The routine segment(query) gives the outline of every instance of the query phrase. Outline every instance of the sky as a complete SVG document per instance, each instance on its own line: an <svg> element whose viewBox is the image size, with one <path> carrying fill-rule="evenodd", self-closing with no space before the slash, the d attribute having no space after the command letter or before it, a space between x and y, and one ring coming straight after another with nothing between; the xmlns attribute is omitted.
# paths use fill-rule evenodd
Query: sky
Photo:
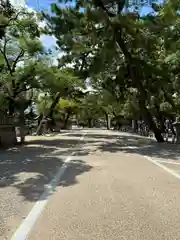
<svg viewBox="0 0 180 240"><path fill-rule="evenodd" d="M57 2L57 0L26 0L28 6L34 8L38 10L44 10L49 8L52 3ZM143 13L145 13L149 12L150 8L148 7L144 7L142 10Z"/></svg>
<svg viewBox="0 0 180 240"><path fill-rule="evenodd" d="M37 10L48 10L49 7L50 9L50 5L54 2L56 1L53 0L26 0L26 2L28 6L28 7L33 8ZM43 35L42 34L41 39L44 44L46 48L50 48L55 45L56 40L54 40L56 39L50 36Z"/></svg>
<svg viewBox="0 0 180 240"><path fill-rule="evenodd" d="M53 3L55 3L59 1L57 0L26 0L26 3L28 7L33 8L39 11L43 10L46 11L44 10L48 10L50 9L50 5ZM45 35L43 35L42 34L41 39L46 49L47 48L52 48L54 47L56 43L56 39L54 37Z"/></svg>
<svg viewBox="0 0 180 240"><path fill-rule="evenodd" d="M39 10L43 9L47 9L50 5L52 3L56 1L53 0L25 0L27 1L27 5L30 7L31 7L35 8Z"/></svg>
<svg viewBox="0 0 180 240"><path fill-rule="evenodd" d="M57 2L57 0L26 0L26 3L28 7L33 8L40 11L41 10L46 10L50 9L50 5L55 2ZM55 47L56 41L56 39L54 37L45 35L43 35L42 34L41 39L44 45L47 49ZM141 14L146 14L151 11L151 8L149 7L143 7L142 11L141 9Z"/></svg>

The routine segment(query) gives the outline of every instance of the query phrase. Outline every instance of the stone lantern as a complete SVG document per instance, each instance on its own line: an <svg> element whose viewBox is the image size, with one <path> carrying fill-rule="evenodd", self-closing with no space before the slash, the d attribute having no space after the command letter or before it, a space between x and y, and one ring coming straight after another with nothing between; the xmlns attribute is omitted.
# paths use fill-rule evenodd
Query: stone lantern
<svg viewBox="0 0 180 240"><path fill-rule="evenodd" d="M179 145L180 141L180 117L176 117L176 121L172 124L175 126L176 132L176 143L178 143Z"/></svg>

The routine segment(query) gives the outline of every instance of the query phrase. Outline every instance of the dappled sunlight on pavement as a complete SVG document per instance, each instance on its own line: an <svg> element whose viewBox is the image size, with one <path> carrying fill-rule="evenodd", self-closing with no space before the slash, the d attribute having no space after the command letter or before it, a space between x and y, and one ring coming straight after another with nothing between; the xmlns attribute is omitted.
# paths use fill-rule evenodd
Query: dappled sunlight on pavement
<svg viewBox="0 0 180 240"><path fill-rule="evenodd" d="M96 129L80 129L50 136L33 137L27 138L27 145L1 151L0 172L0 205L1 209L0 216L0 238L10 237L30 211L50 182L61 168L65 167L64 173L46 200L47 204L29 235L29 240L50 239L101 240L118 239L122 238L130 240L151 239L169 239L180 239L180 224L177 220L180 210L178 203L180 199L179 181L171 175L146 160L145 156L151 158L153 162L158 162L175 172L180 174L180 153L179 146L165 143L161 144L157 143L152 139L126 133Z"/></svg>
<svg viewBox="0 0 180 240"><path fill-rule="evenodd" d="M164 157L175 157L175 153L162 145L158 145L152 140L140 138L132 135L99 130L95 132L88 132L84 140L84 144L80 150L75 152L73 160L78 159L80 152L82 161L89 166L84 168L89 170L77 175L76 172L82 172L73 163L69 170L66 171L60 182L61 183L56 192L49 201L47 206L37 221L28 239L30 240L43 239L70 239L79 240L83 239L93 240L126 239L130 240L151 239L171 240L180 238L180 222L177 220L180 213L180 208L178 203L180 199L179 182L174 178L152 164L145 159L144 155Z"/></svg>

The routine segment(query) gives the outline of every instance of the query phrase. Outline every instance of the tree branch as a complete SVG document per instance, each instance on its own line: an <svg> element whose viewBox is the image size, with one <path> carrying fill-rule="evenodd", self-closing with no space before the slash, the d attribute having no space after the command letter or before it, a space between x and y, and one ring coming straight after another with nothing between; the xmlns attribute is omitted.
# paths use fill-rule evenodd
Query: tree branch
<svg viewBox="0 0 180 240"><path fill-rule="evenodd" d="M10 64L6 55L6 48L8 40L5 36L4 40L4 44L3 48L4 49L0 48L0 52L1 52L3 56L5 61L10 74L12 77L13 74Z"/></svg>
<svg viewBox="0 0 180 240"><path fill-rule="evenodd" d="M14 17L10 18L8 22L1 27L5 28L9 26L9 25L12 21L16 21L18 19L19 15L24 13L25 15L25 12L21 11L19 11Z"/></svg>
<svg viewBox="0 0 180 240"><path fill-rule="evenodd" d="M12 65L12 69L11 67L12 71L13 72L14 72L17 64L21 57L23 57L25 52L24 51L22 48L15 60Z"/></svg>

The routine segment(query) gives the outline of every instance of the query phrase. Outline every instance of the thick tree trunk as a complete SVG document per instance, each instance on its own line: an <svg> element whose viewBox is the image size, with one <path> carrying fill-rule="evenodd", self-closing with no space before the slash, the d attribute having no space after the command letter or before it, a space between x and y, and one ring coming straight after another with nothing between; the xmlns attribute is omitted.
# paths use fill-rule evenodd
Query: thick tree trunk
<svg viewBox="0 0 180 240"><path fill-rule="evenodd" d="M164 142L164 138L163 138L161 130L158 128L157 127L154 121L153 120L151 113L149 112L144 103L144 101L143 103L140 99L139 104L140 102L140 108L142 111L145 121L148 125L150 129L154 132L155 137L158 142Z"/></svg>
<svg viewBox="0 0 180 240"><path fill-rule="evenodd" d="M145 103L146 101L146 93L141 83L140 81L139 83L139 79L136 84L140 94L139 101L139 105L144 117L146 122L148 125L151 131L152 130L154 133L155 137L158 142L164 142L164 139L162 135L162 130L157 127L150 112L147 108Z"/></svg>
<svg viewBox="0 0 180 240"><path fill-rule="evenodd" d="M139 106L143 116L150 129L154 132L155 137L158 142L164 142L164 139L162 135L162 131L157 127L153 119L152 115L146 106L146 100L148 99L146 91L143 86L140 78L141 74L138 74L140 70L139 66L138 65L135 69L133 66L133 60L132 63L129 64L129 68L132 81L134 85L138 90L140 94L139 95Z"/></svg>
<svg viewBox="0 0 180 240"><path fill-rule="evenodd" d="M142 84L141 80L143 79L141 70L141 66L138 64L136 62L132 57L128 50L122 37L121 36L121 28L118 26L114 29L117 34L116 35L116 41L121 49L123 53L126 60L128 66L128 70L132 81L132 84L137 88L139 93L140 93L139 102L140 109L142 112L145 119L145 120L149 126L149 127L154 133L155 137L158 142L164 142L164 141L161 130L157 128L156 124L154 123L153 118L151 114L147 108L145 102L146 104L147 97L146 92Z"/></svg>

